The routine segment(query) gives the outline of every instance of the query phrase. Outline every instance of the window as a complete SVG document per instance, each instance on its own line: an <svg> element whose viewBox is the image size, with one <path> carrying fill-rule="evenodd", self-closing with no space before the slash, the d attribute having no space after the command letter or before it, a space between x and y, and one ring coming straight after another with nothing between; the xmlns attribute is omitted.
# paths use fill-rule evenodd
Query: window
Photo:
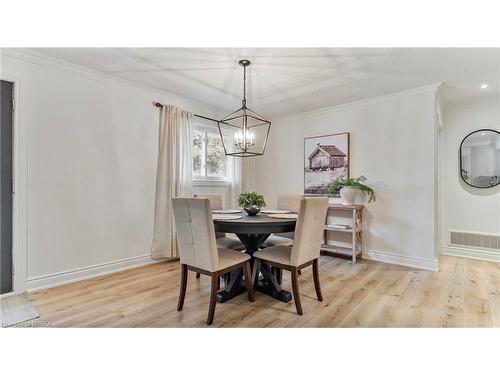
<svg viewBox="0 0 500 375"><path fill-rule="evenodd" d="M210 126L203 127L195 127L193 131L193 174L194 180L227 180L227 157L225 154L222 142L217 128Z"/></svg>

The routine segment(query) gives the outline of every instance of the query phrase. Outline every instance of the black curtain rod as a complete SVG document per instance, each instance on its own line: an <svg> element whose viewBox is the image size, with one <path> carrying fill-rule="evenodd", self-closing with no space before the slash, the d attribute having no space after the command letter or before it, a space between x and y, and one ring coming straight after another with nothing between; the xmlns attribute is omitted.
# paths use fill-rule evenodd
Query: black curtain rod
<svg viewBox="0 0 500 375"><path fill-rule="evenodd" d="M199 115L195 114L193 114L193 116L207 120L217 122L219 122L219 120L218 120L204 116ZM158 102L153 102L154 106L161 108L165 106L165 105Z"/></svg>

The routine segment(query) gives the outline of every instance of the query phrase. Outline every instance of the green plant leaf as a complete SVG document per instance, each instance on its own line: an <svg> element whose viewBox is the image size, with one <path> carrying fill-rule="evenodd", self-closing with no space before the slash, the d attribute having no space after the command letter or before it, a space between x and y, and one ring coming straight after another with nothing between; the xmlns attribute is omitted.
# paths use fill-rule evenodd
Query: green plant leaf
<svg viewBox="0 0 500 375"><path fill-rule="evenodd" d="M344 186L348 186L353 188L357 190L366 197L368 197L368 203L376 200L375 192L370 186L366 185L367 179L364 175L356 178L339 178L328 183L323 192L324 193L332 194L335 193Z"/></svg>
<svg viewBox="0 0 500 375"><path fill-rule="evenodd" d="M258 194L255 192L250 192L246 193L241 193L238 198L237 203L239 207L247 208L252 206L256 206L260 208L266 206L266 204L262 195Z"/></svg>

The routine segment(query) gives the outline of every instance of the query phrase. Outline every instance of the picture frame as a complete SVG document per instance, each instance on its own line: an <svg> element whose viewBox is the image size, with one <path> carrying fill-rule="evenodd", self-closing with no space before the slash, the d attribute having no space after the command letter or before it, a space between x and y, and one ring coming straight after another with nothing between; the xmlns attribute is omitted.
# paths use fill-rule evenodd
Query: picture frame
<svg viewBox="0 0 500 375"><path fill-rule="evenodd" d="M304 194L307 196L320 196L322 195L335 196L339 194L323 194L323 190L329 182L338 178L349 178L350 174L350 132L344 132L318 136L304 137Z"/></svg>

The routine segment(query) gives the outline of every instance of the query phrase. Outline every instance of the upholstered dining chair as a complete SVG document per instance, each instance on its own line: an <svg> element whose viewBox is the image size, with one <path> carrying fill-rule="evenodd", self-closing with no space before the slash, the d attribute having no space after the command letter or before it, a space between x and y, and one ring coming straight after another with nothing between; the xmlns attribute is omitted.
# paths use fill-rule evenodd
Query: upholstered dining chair
<svg viewBox="0 0 500 375"><path fill-rule="evenodd" d="M187 276L188 270L205 274L211 277L211 288L207 324L211 325L214 318L217 291L220 276L242 267L247 285L249 301L254 301L254 289L251 283L250 255L226 248L217 246L213 223L210 203L209 199L185 198L173 198L172 201L181 267L181 282L177 310L181 311L183 307L187 285Z"/></svg>
<svg viewBox="0 0 500 375"><path fill-rule="evenodd" d="M304 196L303 194L279 194L277 202L277 209L281 210L285 210L293 212L299 212L300 203ZM262 248L279 245L291 245L293 241L294 232L287 233L281 233L278 235L273 234L262 244Z"/></svg>
<svg viewBox="0 0 500 375"><path fill-rule="evenodd" d="M286 194L279 194L277 202L277 209L290 211L295 213L299 211L300 202L304 198L304 194L298 194L288 193ZM293 242L294 232L287 232L289 233L272 234L261 246L261 248L264 248L272 246L283 245L291 246ZM272 271L276 278L278 283L281 284L282 280L282 270L273 267ZM301 272L299 269L299 276Z"/></svg>
<svg viewBox="0 0 500 375"><path fill-rule="evenodd" d="M216 232L216 236L217 246L231 249L239 251L245 250L245 247L238 238L233 237L229 237L223 232ZM221 194L213 193L206 193L204 194L194 194L194 198L209 199L211 208L212 211L217 210L223 210L222 198ZM200 273L196 273L196 278L200 278Z"/></svg>
<svg viewBox="0 0 500 375"><path fill-rule="evenodd" d="M222 232L216 232L217 243L219 247L224 247L236 250L244 250L245 247L238 238L231 237L227 237L226 233ZM194 194L194 198L209 199L212 211L217 210L222 210L223 208L222 202L222 198L220 194L210 193L205 194Z"/></svg>
<svg viewBox="0 0 500 375"><path fill-rule="evenodd" d="M260 264L265 264L281 270L286 270L291 272L292 290L297 312L299 315L303 315L302 305L301 305L298 282L298 271L311 265L313 269L313 279L317 297L319 301L323 300L320 284L318 266L318 261L320 254L320 248L328 205L328 198L324 197L309 197L301 199L295 231L294 241L292 246L277 245L260 250L254 253L256 270L255 274L258 279ZM254 280L254 288L255 284L258 280Z"/></svg>

